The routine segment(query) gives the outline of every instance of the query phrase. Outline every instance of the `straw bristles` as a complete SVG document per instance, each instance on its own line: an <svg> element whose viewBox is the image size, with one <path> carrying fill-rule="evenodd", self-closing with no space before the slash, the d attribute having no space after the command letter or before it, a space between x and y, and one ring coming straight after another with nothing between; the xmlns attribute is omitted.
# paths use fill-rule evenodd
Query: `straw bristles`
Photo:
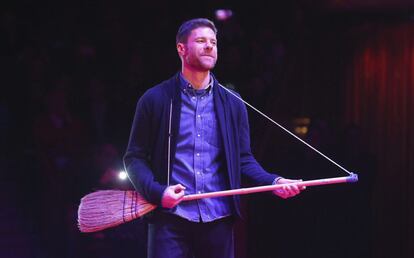
<svg viewBox="0 0 414 258"><path fill-rule="evenodd" d="M134 191L108 190L103 190L91 193L83 197L79 206L78 215L78 225L81 232L95 232L127 222L142 216L156 208L156 206L148 202L138 193Z"/></svg>

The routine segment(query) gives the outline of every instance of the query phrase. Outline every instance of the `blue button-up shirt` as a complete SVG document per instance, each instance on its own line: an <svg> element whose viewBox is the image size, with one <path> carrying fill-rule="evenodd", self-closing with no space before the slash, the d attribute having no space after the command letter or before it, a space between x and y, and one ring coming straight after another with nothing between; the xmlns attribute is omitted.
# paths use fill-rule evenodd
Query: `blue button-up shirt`
<svg viewBox="0 0 414 258"><path fill-rule="evenodd" d="M181 96L182 102L181 107L180 126L177 138L177 144L176 153L173 164L171 182L173 184L180 183L186 187L185 194L191 194L219 191L228 189L228 180L226 174L226 168L223 156L223 146L214 108L212 85L212 79L210 84L206 89L200 90L195 90L181 74ZM231 197L220 197L218 198L211 198L189 201L183 201L170 211L179 216L195 222L208 222L231 215Z"/></svg>

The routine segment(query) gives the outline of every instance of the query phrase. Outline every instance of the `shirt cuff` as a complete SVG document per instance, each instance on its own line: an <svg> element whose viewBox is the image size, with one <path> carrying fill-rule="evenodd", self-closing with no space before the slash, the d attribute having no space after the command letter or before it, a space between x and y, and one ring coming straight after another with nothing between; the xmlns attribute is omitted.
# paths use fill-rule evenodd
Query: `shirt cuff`
<svg viewBox="0 0 414 258"><path fill-rule="evenodd" d="M273 185L277 184L278 181L284 177L279 176L275 178L272 184Z"/></svg>

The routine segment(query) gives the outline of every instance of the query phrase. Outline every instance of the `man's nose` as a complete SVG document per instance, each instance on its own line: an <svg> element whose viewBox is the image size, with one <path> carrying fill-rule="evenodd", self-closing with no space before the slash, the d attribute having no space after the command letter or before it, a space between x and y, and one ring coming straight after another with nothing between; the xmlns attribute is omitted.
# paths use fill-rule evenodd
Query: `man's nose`
<svg viewBox="0 0 414 258"><path fill-rule="evenodd" d="M213 48L213 44L211 42L207 41L205 47L207 49L212 49Z"/></svg>

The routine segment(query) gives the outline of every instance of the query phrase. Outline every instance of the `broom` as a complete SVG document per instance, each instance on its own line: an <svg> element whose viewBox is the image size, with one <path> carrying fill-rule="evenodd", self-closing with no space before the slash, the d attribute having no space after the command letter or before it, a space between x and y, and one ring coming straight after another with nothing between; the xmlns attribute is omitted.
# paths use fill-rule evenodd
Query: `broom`
<svg viewBox="0 0 414 258"><path fill-rule="evenodd" d="M156 208L156 205L149 203L136 191L108 190L100 190L84 196L81 200L78 211L78 226L81 232L94 232L102 230L122 224L143 216ZM276 190L285 186L294 185L301 187L343 183L357 182L358 178L357 174L352 173L351 176L312 180L285 184L281 184L262 186L229 190L206 193L187 195L183 197L183 201L198 200L198 199L220 197L234 195L239 195Z"/></svg>

